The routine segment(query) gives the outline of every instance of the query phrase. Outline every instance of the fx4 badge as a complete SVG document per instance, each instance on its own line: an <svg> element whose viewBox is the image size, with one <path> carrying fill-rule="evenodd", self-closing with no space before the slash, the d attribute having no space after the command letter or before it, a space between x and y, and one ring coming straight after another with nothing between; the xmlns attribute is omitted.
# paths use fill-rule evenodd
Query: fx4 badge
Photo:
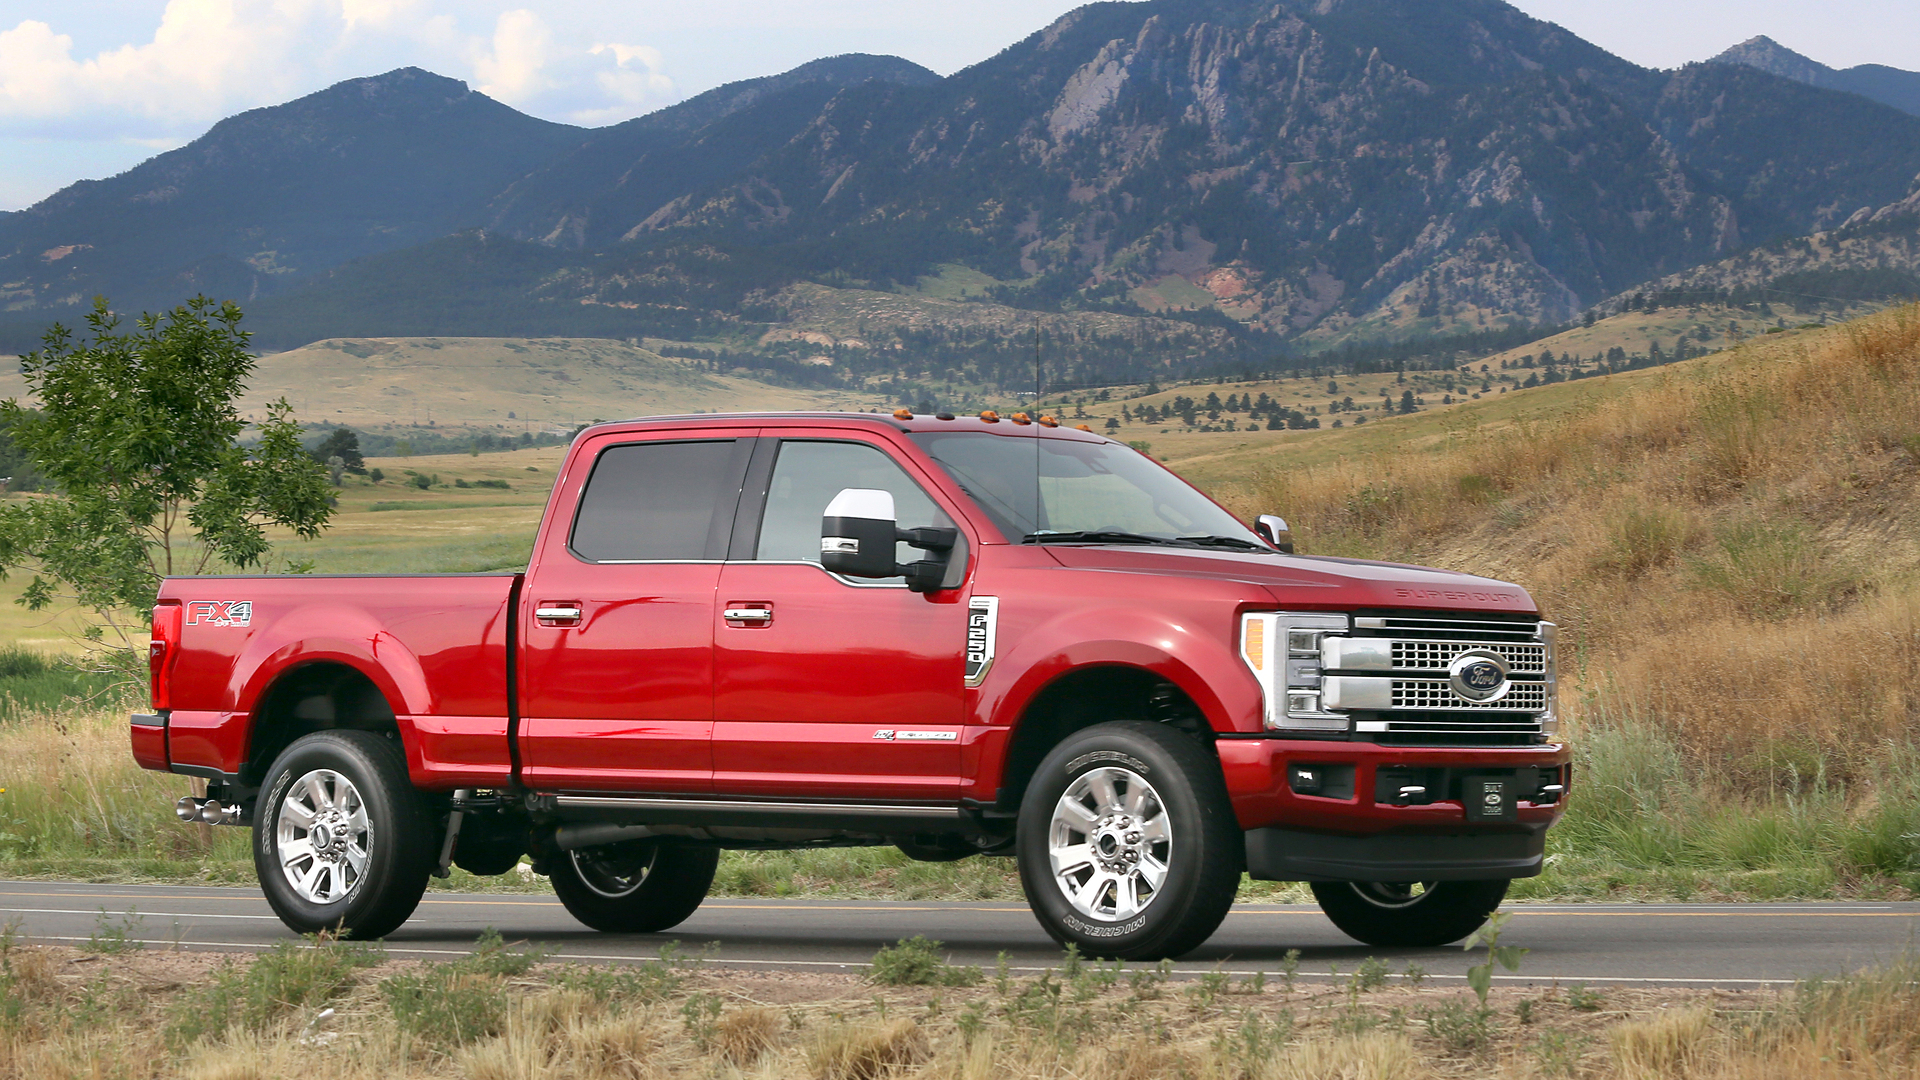
<svg viewBox="0 0 1920 1080"><path fill-rule="evenodd" d="M252 601L219 601L202 600L188 602L185 607L185 625L233 626L245 627L251 624Z"/></svg>
<svg viewBox="0 0 1920 1080"><path fill-rule="evenodd" d="M976 595L969 600L964 685L969 688L976 688L982 684L995 659L998 597Z"/></svg>

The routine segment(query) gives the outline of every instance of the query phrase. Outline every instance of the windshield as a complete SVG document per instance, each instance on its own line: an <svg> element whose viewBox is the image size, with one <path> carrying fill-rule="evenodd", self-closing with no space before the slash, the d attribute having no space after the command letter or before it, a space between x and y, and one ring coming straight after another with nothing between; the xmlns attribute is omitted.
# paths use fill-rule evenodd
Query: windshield
<svg viewBox="0 0 1920 1080"><path fill-rule="evenodd" d="M1224 546L1271 550L1241 523L1170 472L1134 450L1118 444L1046 438L1010 438L982 432L920 432L911 436L992 519L1009 540L1032 542L1210 542Z"/></svg>

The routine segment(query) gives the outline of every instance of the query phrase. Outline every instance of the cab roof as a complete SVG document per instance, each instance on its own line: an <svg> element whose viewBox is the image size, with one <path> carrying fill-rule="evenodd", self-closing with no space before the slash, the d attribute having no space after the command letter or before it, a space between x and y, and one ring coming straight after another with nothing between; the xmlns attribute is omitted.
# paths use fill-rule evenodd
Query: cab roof
<svg viewBox="0 0 1920 1080"><path fill-rule="evenodd" d="M1050 437L1103 442L1111 441L1088 428L1071 426L1048 416L1028 420L1024 413L1002 415L990 410L976 414L958 415L950 413L921 414L900 410L894 413L811 411L777 411L680 414L638 417L625 420L601 422L591 426L588 431L610 428L630 429L636 426L744 421L795 425L807 423L853 424L909 433L919 432L967 430L1009 435L1024 431L1044 432Z"/></svg>

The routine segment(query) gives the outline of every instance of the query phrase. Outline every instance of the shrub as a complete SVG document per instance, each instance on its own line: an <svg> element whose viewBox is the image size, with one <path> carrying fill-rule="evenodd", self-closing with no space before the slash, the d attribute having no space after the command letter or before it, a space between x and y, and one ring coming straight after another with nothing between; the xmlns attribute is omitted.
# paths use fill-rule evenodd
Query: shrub
<svg viewBox="0 0 1920 1080"><path fill-rule="evenodd" d="M903 939L893 946L882 947L874 956L869 978L878 984L899 986L914 985L967 986L978 984L983 977L979 967L952 965L939 953L943 943L918 936L908 939Z"/></svg>

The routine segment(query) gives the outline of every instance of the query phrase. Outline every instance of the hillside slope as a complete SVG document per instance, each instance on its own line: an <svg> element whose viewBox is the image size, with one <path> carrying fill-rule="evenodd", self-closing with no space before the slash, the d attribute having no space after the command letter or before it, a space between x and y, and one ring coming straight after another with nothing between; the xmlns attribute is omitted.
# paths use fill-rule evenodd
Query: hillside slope
<svg viewBox="0 0 1920 1080"><path fill-rule="evenodd" d="M1239 510L1284 513L1307 551L1431 563L1516 580L1532 590L1562 631L1568 662L1561 702L1589 735L1623 724L1658 721L1651 734L1721 784L1766 792L1821 777L1871 790L1890 750L1920 738L1920 430L1912 404L1920 398L1920 306L1906 306L1827 330L1773 335L1685 364L1518 392L1437 415L1394 419L1241 458L1248 483L1231 494Z"/></svg>
<svg viewBox="0 0 1920 1080"><path fill-rule="evenodd" d="M775 385L740 375L716 373L621 341L597 339L434 338L333 338L260 358L240 403L243 416L260 417L272 400L287 397L302 425L341 424L372 432L404 435L412 428L452 436L467 434L569 433L577 426L594 420L658 414L773 409L871 409L886 403L868 396ZM26 396L26 385L12 364L0 379L0 398Z"/></svg>

